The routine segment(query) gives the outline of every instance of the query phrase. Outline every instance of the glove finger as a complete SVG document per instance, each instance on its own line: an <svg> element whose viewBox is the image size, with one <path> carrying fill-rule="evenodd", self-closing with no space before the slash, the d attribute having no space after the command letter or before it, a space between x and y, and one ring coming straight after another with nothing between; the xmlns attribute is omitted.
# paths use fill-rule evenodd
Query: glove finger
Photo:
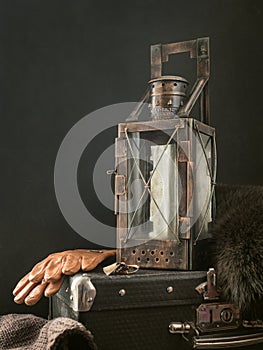
<svg viewBox="0 0 263 350"><path fill-rule="evenodd" d="M30 292L26 297L24 300L24 303L29 306L36 304L41 298L42 297L47 286L47 283L43 283L36 285Z"/></svg>
<svg viewBox="0 0 263 350"><path fill-rule="evenodd" d="M62 272L67 275L70 275L74 274L80 270L81 266L81 259L79 256L75 256L70 254L71 255L68 255L64 258Z"/></svg>
<svg viewBox="0 0 263 350"><path fill-rule="evenodd" d="M27 281L28 282L20 292L15 296L14 301L14 302L18 304L22 304L27 296L30 292L36 285L36 283Z"/></svg>
<svg viewBox="0 0 263 350"><path fill-rule="evenodd" d="M47 258L36 264L31 271L29 276L29 280L33 282L38 283L42 282L43 278L44 278L46 266L47 266L50 260L50 257L47 257Z"/></svg>
<svg viewBox="0 0 263 350"><path fill-rule="evenodd" d="M62 276L62 261L63 261L61 256L58 256L51 259L45 269L44 280L46 282L54 282L60 280L60 279Z"/></svg>
<svg viewBox="0 0 263 350"><path fill-rule="evenodd" d="M44 294L47 297L49 297L57 293L61 287L61 284L62 286L64 279L64 275L60 280L53 283L49 283L46 288Z"/></svg>
<svg viewBox="0 0 263 350"><path fill-rule="evenodd" d="M25 275L17 284L13 291L13 295L16 296L25 286L29 281L29 274L31 273L29 273Z"/></svg>

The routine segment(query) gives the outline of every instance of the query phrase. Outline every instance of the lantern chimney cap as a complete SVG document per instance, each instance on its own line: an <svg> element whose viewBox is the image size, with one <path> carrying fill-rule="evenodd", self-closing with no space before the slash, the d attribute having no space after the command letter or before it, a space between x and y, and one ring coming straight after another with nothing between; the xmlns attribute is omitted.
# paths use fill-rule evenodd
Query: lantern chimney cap
<svg viewBox="0 0 263 350"><path fill-rule="evenodd" d="M189 84L188 79L187 81L184 77L178 76L168 75L166 76L161 76L157 78L152 79L148 82L151 83L152 83L160 81L179 81L184 83Z"/></svg>

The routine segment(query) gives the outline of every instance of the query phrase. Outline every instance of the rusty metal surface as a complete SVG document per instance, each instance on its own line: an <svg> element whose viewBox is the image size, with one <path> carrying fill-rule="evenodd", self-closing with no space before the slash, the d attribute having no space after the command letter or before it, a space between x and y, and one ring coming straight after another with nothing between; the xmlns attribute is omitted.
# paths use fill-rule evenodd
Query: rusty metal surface
<svg viewBox="0 0 263 350"><path fill-rule="evenodd" d="M235 306L235 305L227 303L218 302L214 303L201 304L197 309L197 315L196 326L203 332L207 332L214 331L219 329L221 330L234 328L234 329L238 328L241 324L241 318L240 309Z"/></svg>
<svg viewBox="0 0 263 350"><path fill-rule="evenodd" d="M176 118L178 119L174 119L147 121L142 122L120 123L118 127L119 138L122 133L124 133L126 128L129 132L143 132L161 130L166 130L173 129L177 127L182 128L184 127L184 122L182 119Z"/></svg>
<svg viewBox="0 0 263 350"><path fill-rule="evenodd" d="M186 90L189 83L186 79L178 76L163 76L160 78L153 79L149 82L150 88L150 94L151 100L149 106L151 114L153 120L160 119L168 119L175 118L177 113L179 109L183 104L183 102L186 96Z"/></svg>
<svg viewBox="0 0 263 350"><path fill-rule="evenodd" d="M160 78L162 75L162 63L168 61L170 55L186 52L189 52L191 58L197 59L197 79L189 96L178 112L178 116L185 117L189 116L196 102L200 97L200 119L207 124L210 124L210 116L208 87L207 86L210 74L210 51L209 38L200 38L198 39L176 43L151 45L151 79Z"/></svg>
<svg viewBox="0 0 263 350"><path fill-rule="evenodd" d="M196 58L196 40L192 40L190 41L181 42L177 43L163 44L152 45L151 48L151 79L157 78L161 76L162 74L162 63L168 61L168 56L172 54L180 53L189 52L191 58Z"/></svg>
<svg viewBox="0 0 263 350"><path fill-rule="evenodd" d="M150 240L150 241L137 246L136 247L124 248L121 253L121 257L122 261L129 265L136 264L143 268L170 269L174 269L176 265L177 270L187 270L188 268L187 260L183 257L187 256L188 248L187 242L184 240L179 241L165 240ZM134 243L138 244L138 241Z"/></svg>

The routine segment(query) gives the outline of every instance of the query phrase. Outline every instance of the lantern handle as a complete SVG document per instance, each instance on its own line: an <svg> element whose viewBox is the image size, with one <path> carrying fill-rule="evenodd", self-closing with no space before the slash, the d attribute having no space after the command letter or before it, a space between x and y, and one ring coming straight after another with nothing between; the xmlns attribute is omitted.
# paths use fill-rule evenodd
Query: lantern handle
<svg viewBox="0 0 263 350"><path fill-rule="evenodd" d="M202 121L209 125L210 123L209 99L208 88L208 82L210 74L210 61L209 38L205 37L194 40L174 43L151 45L151 79L160 78L162 75L162 64L168 61L170 55L175 54L189 52L191 58L195 58L197 61L197 78L191 92L184 105L180 109L177 116L184 117L188 117L198 99L200 98L200 109L201 121Z"/></svg>

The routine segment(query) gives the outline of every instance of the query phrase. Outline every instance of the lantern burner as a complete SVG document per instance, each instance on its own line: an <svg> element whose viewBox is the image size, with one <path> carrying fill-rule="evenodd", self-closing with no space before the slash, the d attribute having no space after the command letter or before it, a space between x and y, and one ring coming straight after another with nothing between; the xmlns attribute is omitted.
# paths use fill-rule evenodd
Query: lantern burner
<svg viewBox="0 0 263 350"><path fill-rule="evenodd" d="M149 106L151 114L153 120L166 119L172 119L176 117L178 111L183 104L186 96L186 92L189 82L185 78L178 76L163 76L150 80L149 83L150 94L151 100Z"/></svg>

